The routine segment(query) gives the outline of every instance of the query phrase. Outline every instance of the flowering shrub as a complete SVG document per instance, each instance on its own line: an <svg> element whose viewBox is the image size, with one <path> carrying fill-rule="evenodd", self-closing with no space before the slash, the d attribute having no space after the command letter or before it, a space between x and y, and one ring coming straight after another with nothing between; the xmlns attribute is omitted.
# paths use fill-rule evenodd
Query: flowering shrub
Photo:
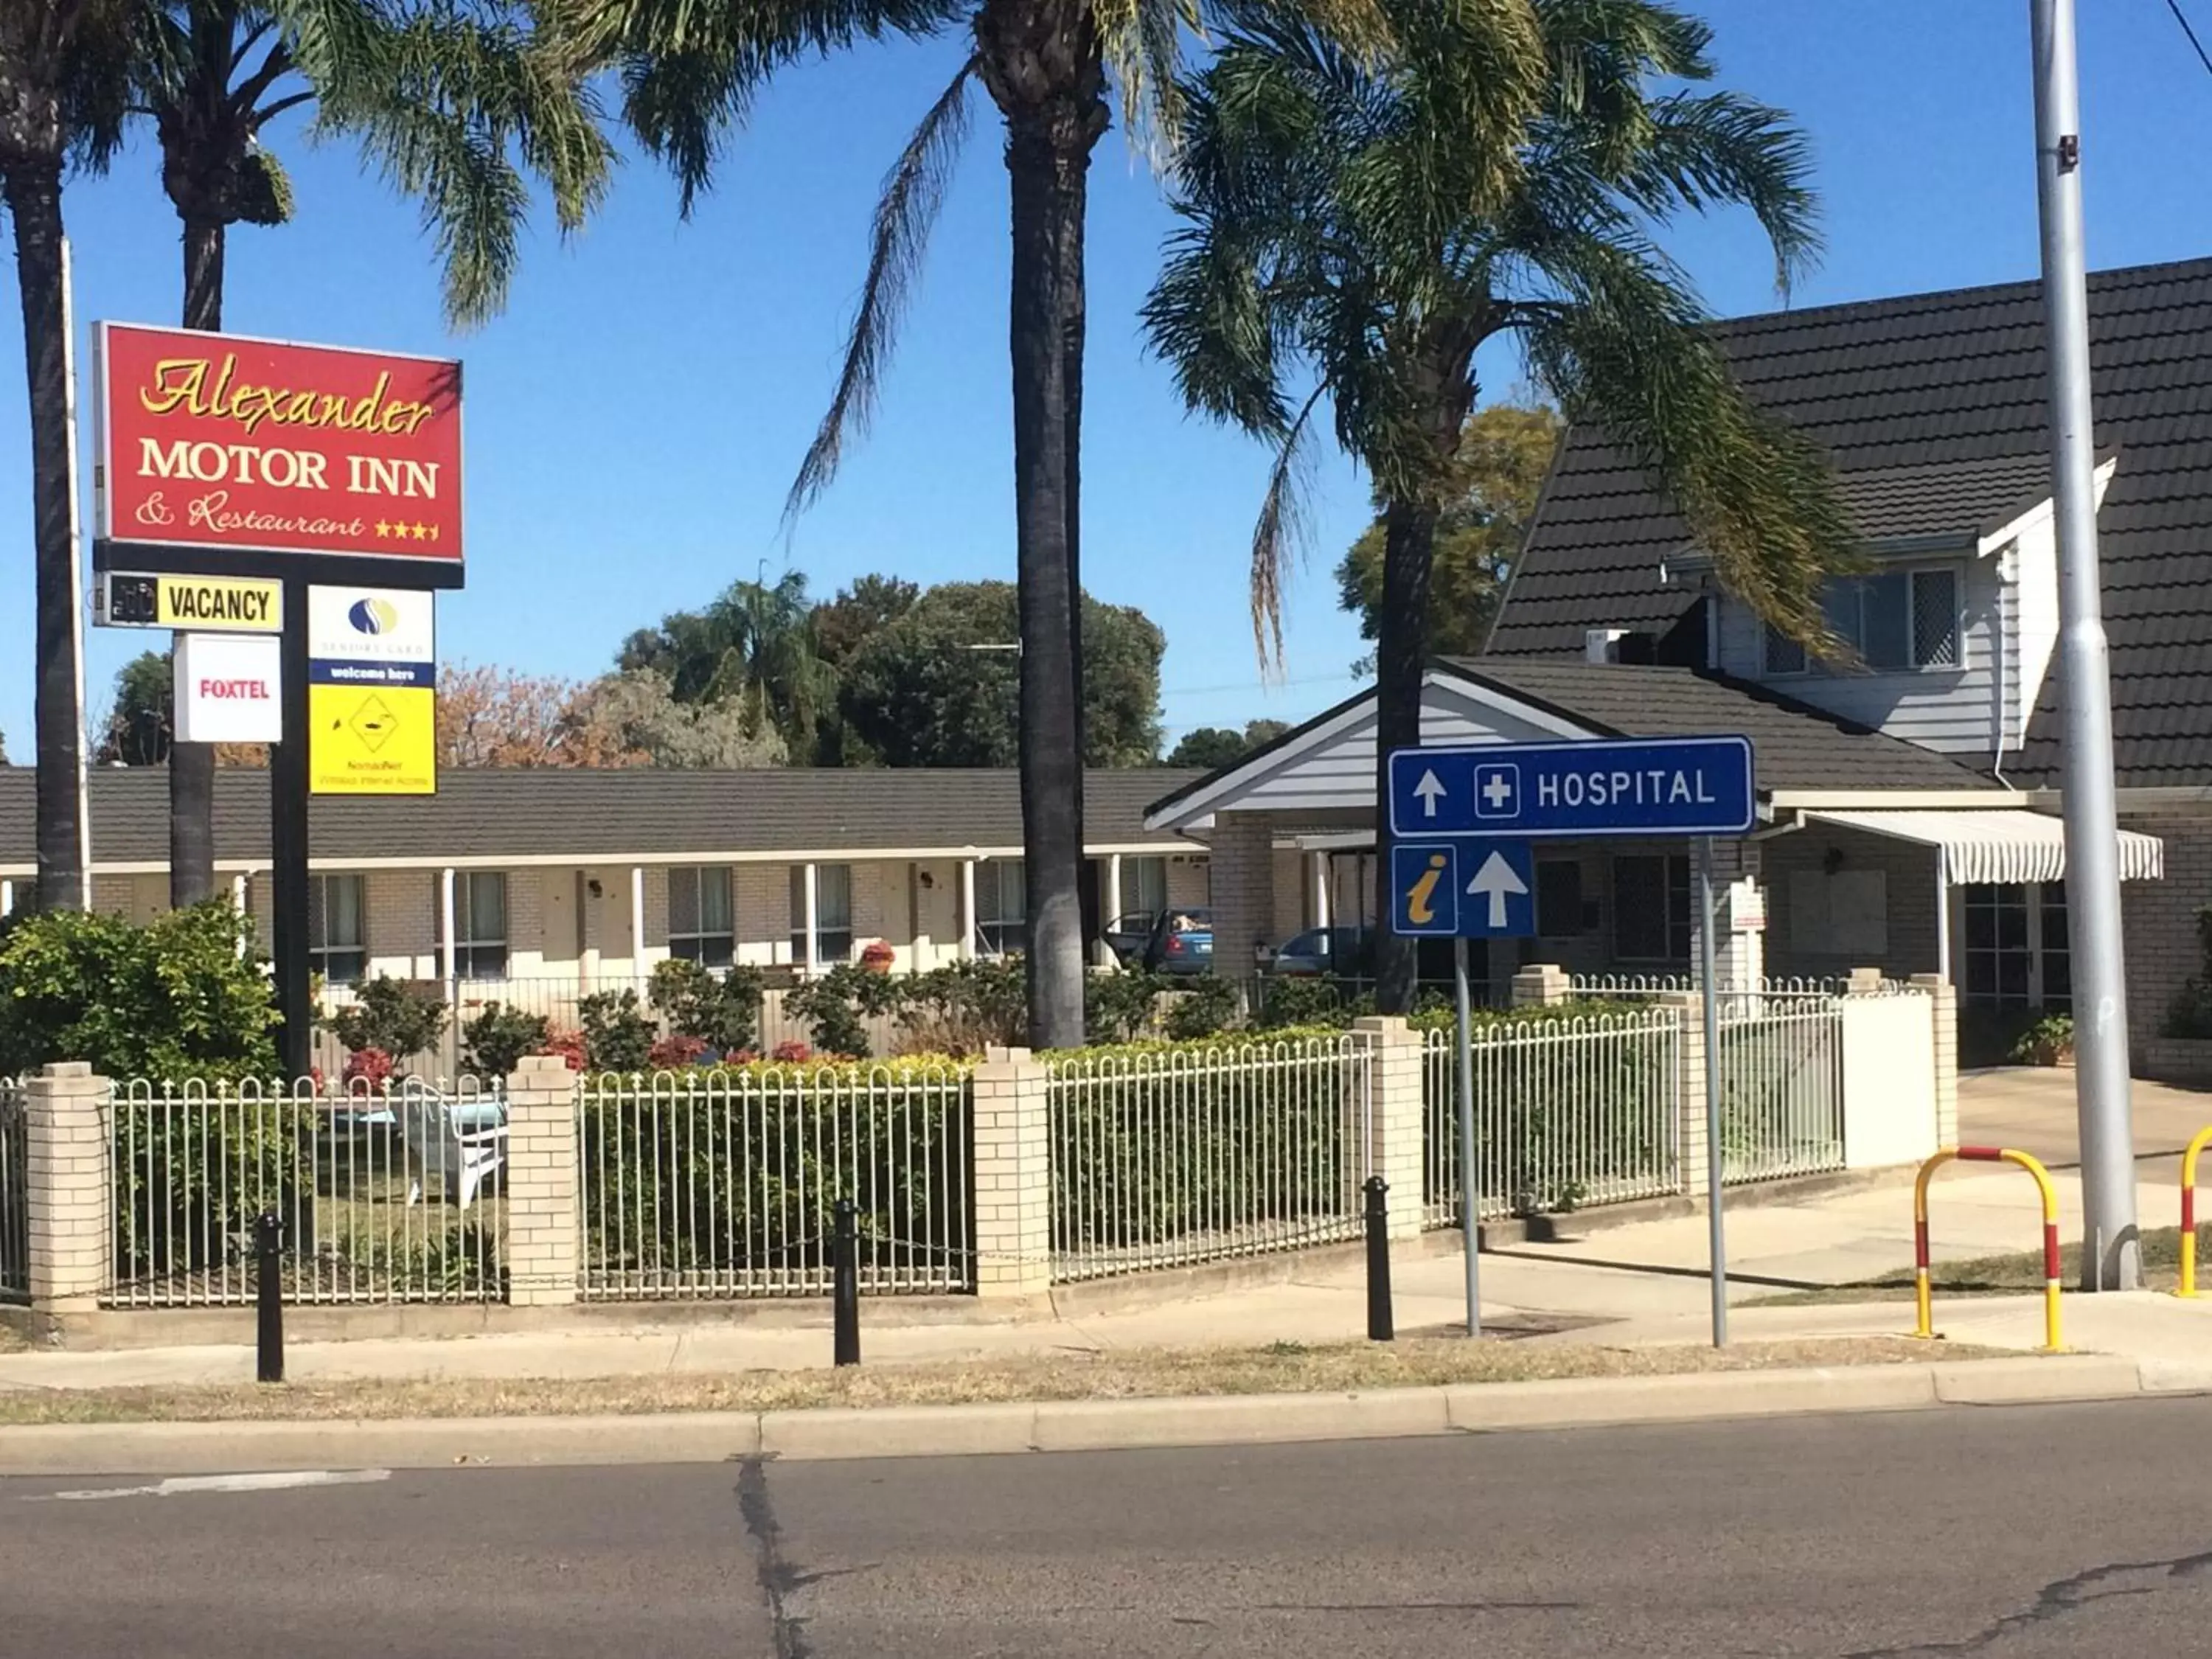
<svg viewBox="0 0 2212 1659"><path fill-rule="evenodd" d="M586 1042L581 1032L575 1030L561 1030L550 1034L539 1052L563 1059L571 1071L580 1073L587 1069Z"/></svg>
<svg viewBox="0 0 2212 1659"><path fill-rule="evenodd" d="M375 1091L383 1089L392 1079L395 1067L393 1057L383 1049L371 1047L350 1052L346 1058L343 1075L347 1086Z"/></svg>
<svg viewBox="0 0 2212 1659"><path fill-rule="evenodd" d="M803 1064L811 1062L813 1057L810 1046L802 1041L788 1040L776 1045L769 1058L774 1061L781 1064Z"/></svg>
<svg viewBox="0 0 2212 1659"><path fill-rule="evenodd" d="M680 1033L661 1037L653 1043L648 1054L648 1067L653 1070L684 1070L698 1064L709 1052L709 1045L702 1037Z"/></svg>

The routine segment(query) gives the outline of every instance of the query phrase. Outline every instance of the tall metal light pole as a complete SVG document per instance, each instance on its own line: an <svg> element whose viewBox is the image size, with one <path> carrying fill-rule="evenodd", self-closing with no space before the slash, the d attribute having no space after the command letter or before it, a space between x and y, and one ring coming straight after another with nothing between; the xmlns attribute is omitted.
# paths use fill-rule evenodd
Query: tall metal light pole
<svg viewBox="0 0 2212 1659"><path fill-rule="evenodd" d="M2134 1289L2140 1284L2108 654L2102 616L2094 502L2094 459L2081 179L2075 0L2030 0L2033 49L2039 195L2051 389L2051 422L2059 578L2066 872L2084 1214L2083 1289Z"/></svg>

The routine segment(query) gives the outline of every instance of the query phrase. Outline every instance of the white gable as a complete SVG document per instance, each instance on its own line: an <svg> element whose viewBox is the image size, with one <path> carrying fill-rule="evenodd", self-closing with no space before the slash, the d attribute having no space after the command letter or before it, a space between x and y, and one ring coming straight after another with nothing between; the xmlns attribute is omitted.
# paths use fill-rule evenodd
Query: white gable
<svg viewBox="0 0 2212 1659"><path fill-rule="evenodd" d="M1324 717L1280 746L1218 775L1147 817L1149 830L1184 830L1200 826L1216 811L1229 811L1310 814L1337 810L1373 814L1376 761L1375 694L1370 690ZM1424 675L1420 742L1425 745L1456 745L1586 738L1595 735L1588 727L1495 690L1432 668Z"/></svg>

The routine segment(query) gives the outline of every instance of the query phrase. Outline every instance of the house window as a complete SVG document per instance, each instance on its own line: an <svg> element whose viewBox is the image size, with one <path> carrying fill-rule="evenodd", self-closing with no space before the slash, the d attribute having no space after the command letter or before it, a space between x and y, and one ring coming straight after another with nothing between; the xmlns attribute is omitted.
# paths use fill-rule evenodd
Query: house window
<svg viewBox="0 0 2212 1659"><path fill-rule="evenodd" d="M1875 670L1950 669L1962 665L1956 569L1948 567L1884 572L1872 575L1830 579L1823 589L1823 614L1829 629L1853 650L1863 666ZM1768 627L1765 631L1765 670L1771 675L1802 674L1810 667L1804 647Z"/></svg>
<svg viewBox="0 0 2212 1659"><path fill-rule="evenodd" d="M1123 857L1121 868L1121 890L1115 899L1117 914L1125 916L1141 915L1155 918L1167 907L1167 861L1164 856Z"/></svg>
<svg viewBox="0 0 2212 1659"><path fill-rule="evenodd" d="M1965 942L1965 1000L1971 1005L1988 1007L2040 1008L2061 1011L2070 1009L2070 959L2063 884L1970 884L1963 891Z"/></svg>
<svg viewBox="0 0 2212 1659"><path fill-rule="evenodd" d="M852 951L851 866L841 864L823 864L812 866L816 873L816 963L839 963L849 960ZM806 961L806 866L794 866L790 868L789 898L792 957L794 962Z"/></svg>
<svg viewBox="0 0 2212 1659"><path fill-rule="evenodd" d="M1687 962L1691 945L1690 860L1685 856L1621 855L1613 859L1613 955L1623 962Z"/></svg>
<svg viewBox="0 0 2212 1659"><path fill-rule="evenodd" d="M453 973L465 981L504 978L508 964L507 900L506 874L495 872L462 872L454 876L454 910L456 938L453 943ZM442 899L437 904L436 932L441 955L444 948Z"/></svg>
<svg viewBox="0 0 2212 1659"><path fill-rule="evenodd" d="M363 977L366 970L364 877L339 874L312 876L309 890L309 953L313 968L330 984L352 984Z"/></svg>
<svg viewBox="0 0 2212 1659"><path fill-rule="evenodd" d="M1536 933L1547 939L1579 937L1583 930L1582 866L1577 860L1553 860L1536 862Z"/></svg>
<svg viewBox="0 0 2212 1659"><path fill-rule="evenodd" d="M678 867L669 872L669 945L672 957L719 969L730 966L734 956L734 916L732 871L726 867Z"/></svg>
<svg viewBox="0 0 2212 1659"><path fill-rule="evenodd" d="M985 862L976 869L976 947L982 954L995 956L1023 951L1026 945L1026 892L1024 861L1020 859Z"/></svg>

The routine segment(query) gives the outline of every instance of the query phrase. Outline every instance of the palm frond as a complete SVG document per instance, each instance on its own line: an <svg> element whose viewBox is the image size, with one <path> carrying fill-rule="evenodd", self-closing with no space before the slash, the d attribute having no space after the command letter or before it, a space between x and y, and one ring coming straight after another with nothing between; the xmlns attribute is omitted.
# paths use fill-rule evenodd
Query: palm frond
<svg viewBox="0 0 2212 1659"><path fill-rule="evenodd" d="M1304 553L1308 524L1306 507L1312 468L1306 439L1314 411L1328 389L1325 384L1316 388L1284 434L1278 447L1251 544L1250 608L1256 653L1263 675L1280 672L1283 662L1283 602L1290 566Z"/></svg>
<svg viewBox="0 0 2212 1659"><path fill-rule="evenodd" d="M1822 248L1816 198L1809 182L1813 169L1809 142L1781 111L1730 93L1700 95L1676 94L1654 105L1650 137L1620 179L1620 189L1643 210L1663 219L1679 207L1700 213L1717 206L1741 205L1749 208L1766 233L1776 258L1776 286L1786 298L1796 277L1816 262Z"/></svg>
<svg viewBox="0 0 2212 1659"><path fill-rule="evenodd" d="M970 84L978 65L973 58L963 64L917 126L888 177L874 215L869 267L851 328L837 387L786 499L786 525L813 501L836 476L848 433L866 431L901 321L919 273L947 182L967 130Z"/></svg>

